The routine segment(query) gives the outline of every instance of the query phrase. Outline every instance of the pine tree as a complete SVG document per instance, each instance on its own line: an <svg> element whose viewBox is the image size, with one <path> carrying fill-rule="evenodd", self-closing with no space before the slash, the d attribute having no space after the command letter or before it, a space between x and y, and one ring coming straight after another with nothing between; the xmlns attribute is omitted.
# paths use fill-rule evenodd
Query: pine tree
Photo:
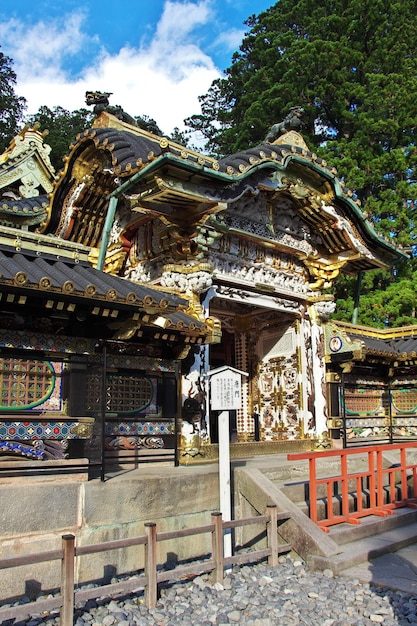
<svg viewBox="0 0 417 626"><path fill-rule="evenodd" d="M415 20L417 0L322 0L281 0L266 11L247 20L249 30L224 77L214 82L206 95L200 97L201 113L186 120L190 127L203 133L208 142L207 148L215 154L232 153L263 141L269 127L284 117L290 107L300 105L305 109L303 135L307 144L338 170L339 176L361 202L364 213L368 215L377 230L394 243L402 245L412 253L417 233L415 210L417 206L417 108L415 104L417 89L417 25ZM375 271L364 279L358 322L380 326L417 322L415 315L417 304L414 287L417 270L413 260L388 272ZM337 285L338 317L349 320L352 314L355 277L341 280ZM399 285L406 296L401 298Z"/></svg>
<svg viewBox="0 0 417 626"><path fill-rule="evenodd" d="M0 50L0 155L19 131L19 127L26 106L26 102L24 98L17 96L15 92L16 76L12 68L13 60L6 56Z"/></svg>
<svg viewBox="0 0 417 626"><path fill-rule="evenodd" d="M63 158L68 154L70 144L75 141L77 134L81 132L91 125L95 115L90 111L84 108L73 111L69 111L62 107L57 106L52 109L46 106L41 106L37 113L28 117L26 121L31 125L38 123L41 130L48 130L48 135L46 138L46 143L51 146L50 160L58 172L63 166Z"/></svg>

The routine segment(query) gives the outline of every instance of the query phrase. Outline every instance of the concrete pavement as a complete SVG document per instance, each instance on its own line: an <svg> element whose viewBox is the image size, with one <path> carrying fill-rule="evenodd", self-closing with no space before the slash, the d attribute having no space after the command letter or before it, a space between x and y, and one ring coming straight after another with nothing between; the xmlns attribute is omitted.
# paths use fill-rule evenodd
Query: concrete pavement
<svg viewBox="0 0 417 626"><path fill-rule="evenodd" d="M417 594L417 545L413 544L396 552L379 557L373 560L348 569L342 572L341 575L351 578L356 578L362 582L401 591L412 594Z"/></svg>

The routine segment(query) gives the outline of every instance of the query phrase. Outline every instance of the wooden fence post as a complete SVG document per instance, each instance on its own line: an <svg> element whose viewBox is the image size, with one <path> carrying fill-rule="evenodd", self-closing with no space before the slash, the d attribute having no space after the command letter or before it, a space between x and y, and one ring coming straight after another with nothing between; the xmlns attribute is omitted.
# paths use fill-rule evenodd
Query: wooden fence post
<svg viewBox="0 0 417 626"><path fill-rule="evenodd" d="M275 504L271 504L267 506L267 515L269 516L269 520L267 523L267 539L268 547L272 551L268 558L268 565L275 568L278 564L278 547L277 524L277 507Z"/></svg>
<svg viewBox="0 0 417 626"><path fill-rule="evenodd" d="M213 571L213 575L214 581L223 584L224 572L224 554L223 537L222 512L216 512L211 515L214 531L212 535L212 547L213 559L215 563L215 567Z"/></svg>
<svg viewBox="0 0 417 626"><path fill-rule="evenodd" d="M157 532L155 523L145 523L145 530L147 538L147 542L145 545L145 574L147 578L147 583L145 589L145 603L147 608L151 609L155 608L157 600L157 569L156 546Z"/></svg>
<svg viewBox="0 0 417 626"><path fill-rule="evenodd" d="M74 606L74 581L75 559L75 538L73 534L70 534L62 536L62 548L63 554L61 572L61 593L63 600L60 615L60 626L73 626Z"/></svg>

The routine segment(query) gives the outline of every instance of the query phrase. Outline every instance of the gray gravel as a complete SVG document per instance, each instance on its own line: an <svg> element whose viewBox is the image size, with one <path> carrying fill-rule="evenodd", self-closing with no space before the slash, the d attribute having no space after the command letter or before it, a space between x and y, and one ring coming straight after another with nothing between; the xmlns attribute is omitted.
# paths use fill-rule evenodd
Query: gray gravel
<svg viewBox="0 0 417 626"><path fill-rule="evenodd" d="M357 580L334 576L329 569L321 573L308 571L301 560L282 556L278 568L272 568L264 563L234 568L224 579L224 584L212 583L209 575L200 576L189 581L176 583L161 589L160 598L155 609L148 611L143 602L143 594L131 595L121 598L112 598L90 601L82 607L77 607L74 620L75 626L220 626L231 624L249 626L354 626L364 626L378 624L389 626L417 624L417 596L361 583ZM58 625L60 620L56 616L48 618L34 617L28 621L15 622L14 626Z"/></svg>

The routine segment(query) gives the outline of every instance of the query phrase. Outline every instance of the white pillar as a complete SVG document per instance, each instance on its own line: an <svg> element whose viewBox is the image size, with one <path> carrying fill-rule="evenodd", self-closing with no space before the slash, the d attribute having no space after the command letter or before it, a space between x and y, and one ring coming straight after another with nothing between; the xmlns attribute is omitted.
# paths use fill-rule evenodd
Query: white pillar
<svg viewBox="0 0 417 626"><path fill-rule="evenodd" d="M224 521L231 521L231 483L230 479L231 475L230 466L230 437L229 424L230 420L229 411L221 411L218 416L219 455L219 482L220 510ZM232 556L232 540L231 529L227 529L224 534L224 558Z"/></svg>
<svg viewBox="0 0 417 626"><path fill-rule="evenodd" d="M314 305L310 307L311 332L312 364L312 375L314 391L314 399L315 417L316 433L318 436L327 431L327 409L325 391L325 373L324 350L324 333Z"/></svg>

